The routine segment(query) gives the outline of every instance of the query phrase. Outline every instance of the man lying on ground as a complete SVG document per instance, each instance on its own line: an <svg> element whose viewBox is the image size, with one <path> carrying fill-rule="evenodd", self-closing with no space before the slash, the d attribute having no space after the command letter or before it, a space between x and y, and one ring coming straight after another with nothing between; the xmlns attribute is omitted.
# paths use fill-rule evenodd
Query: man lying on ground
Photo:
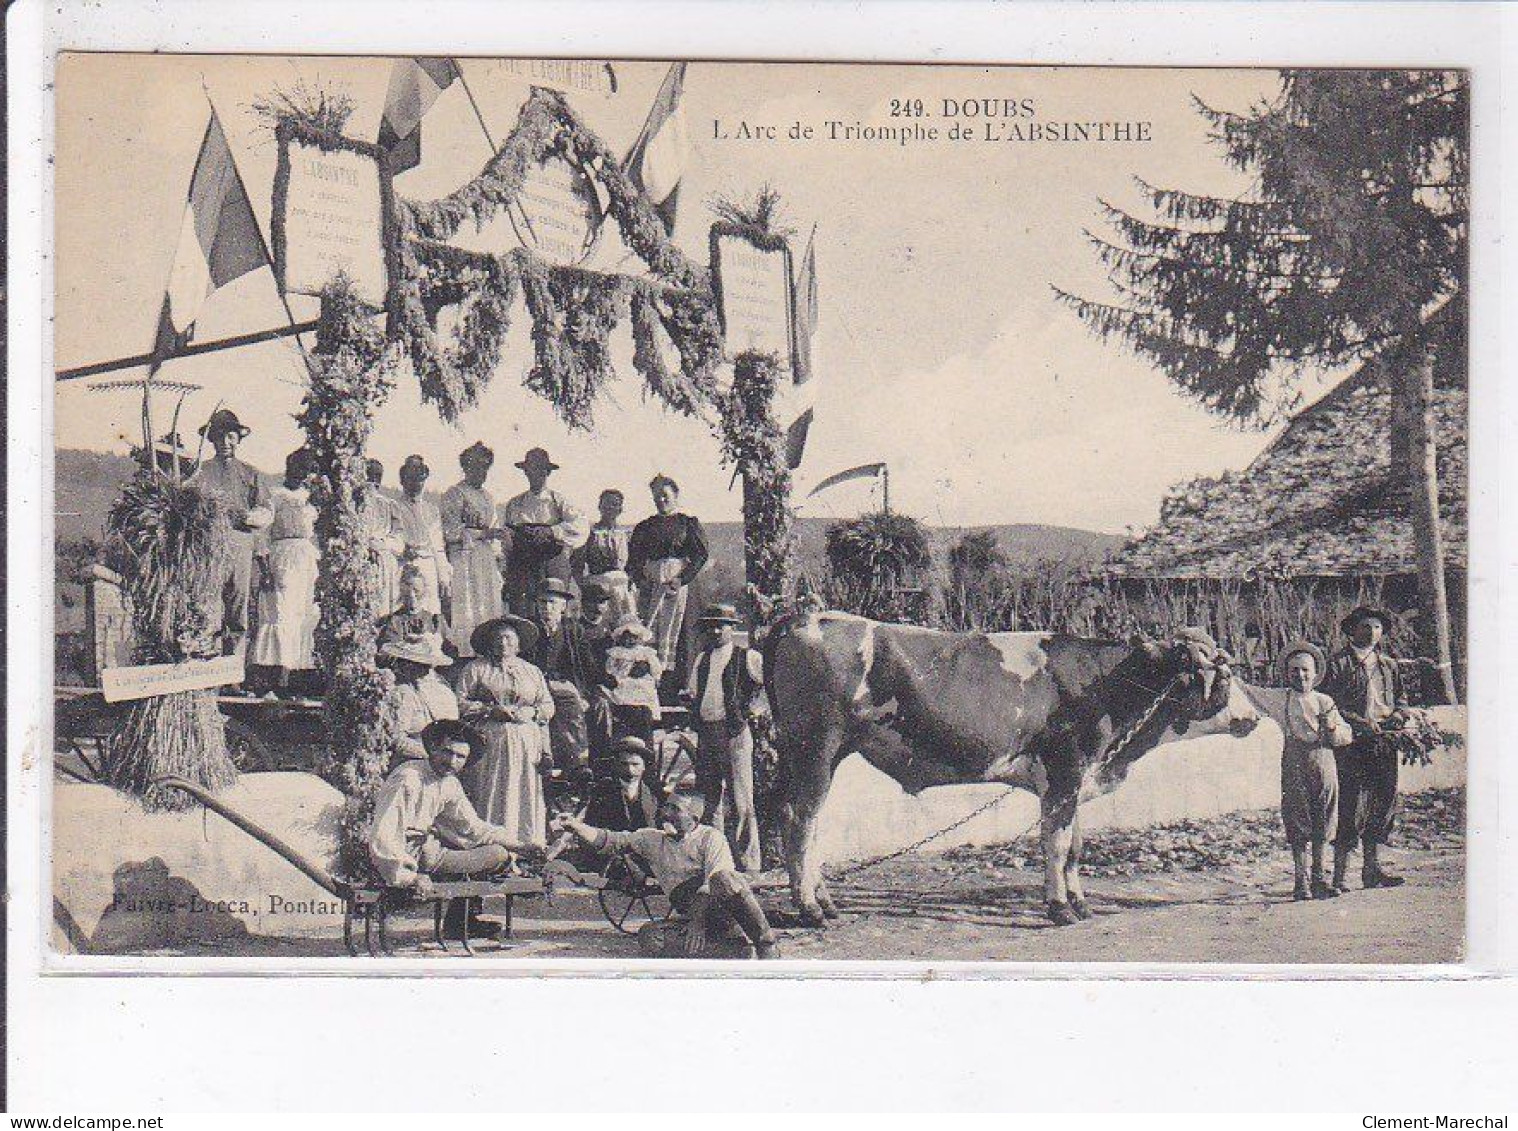
<svg viewBox="0 0 1518 1131"><path fill-rule="evenodd" d="M776 957L775 937L766 916L748 882L737 871L725 838L718 829L697 823L697 802L678 795L667 800L658 808L658 827L619 832L593 827L567 814L554 820L554 831L568 831L598 851L632 850L645 860L682 921L671 925L649 924L639 936L649 956L709 957L721 952L720 944L737 927L762 960ZM709 937L718 945L708 948Z"/></svg>
<svg viewBox="0 0 1518 1131"><path fill-rule="evenodd" d="M457 776L484 744L476 730L456 720L440 720L427 726L420 735L428 757L402 761L387 777L378 795L368 843L370 859L386 886L413 890L421 899L433 896L433 880L487 877L502 872L512 863L512 853L526 851L531 847L514 843L503 827L482 821L464 792ZM468 928L472 937L491 937L491 927L475 921L478 901L470 901ZM462 905L450 904L450 919L463 916ZM459 923L450 921L449 930L458 934Z"/></svg>

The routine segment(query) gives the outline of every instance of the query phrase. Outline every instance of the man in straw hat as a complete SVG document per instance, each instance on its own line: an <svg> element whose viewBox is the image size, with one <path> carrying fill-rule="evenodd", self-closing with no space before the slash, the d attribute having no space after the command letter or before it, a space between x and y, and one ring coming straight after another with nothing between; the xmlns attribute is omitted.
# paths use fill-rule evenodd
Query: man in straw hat
<svg viewBox="0 0 1518 1131"><path fill-rule="evenodd" d="M500 535L495 525L496 503L492 494L485 489L485 482L495 459L494 451L477 441L460 453L459 459L464 479L447 490L442 497L439 510L452 573L449 634L462 656L470 655L469 637L476 626L500 615L503 610L497 545Z"/></svg>
<svg viewBox="0 0 1518 1131"><path fill-rule="evenodd" d="M1404 880L1381 867L1379 851L1394 827L1398 800L1399 755L1390 744L1377 741L1385 728L1395 726L1395 717L1408 706L1398 665L1380 650L1380 643L1393 618L1383 610L1361 604L1340 621L1348 642L1329 662L1321 687L1333 699L1352 729L1354 741L1335 751L1339 784L1339 820L1335 841L1333 886L1340 892L1348 890L1347 871L1350 857L1357 845L1363 847L1362 880L1365 888L1400 886Z"/></svg>
<svg viewBox="0 0 1518 1131"><path fill-rule="evenodd" d="M659 806L657 827L620 832L595 827L570 815L559 816L553 823L554 831L568 831L599 852L631 851L646 862L680 918L673 923L649 924L640 933L640 948L650 957L717 957L732 953L724 944L734 933L741 936L740 946L762 960L777 957L775 937L765 913L747 880L737 872L726 841L718 830L698 822L696 799L675 795Z"/></svg>
<svg viewBox="0 0 1518 1131"><path fill-rule="evenodd" d="M425 758L426 752L422 737L426 727L439 720L455 720L459 718L459 705L453 690L436 673L435 669L450 666L453 660L441 650L432 634L421 630L406 638L388 641L380 646L380 657L394 672L396 683L392 693L397 722L397 734L394 750L394 759Z"/></svg>
<svg viewBox="0 0 1518 1131"><path fill-rule="evenodd" d="M740 867L749 874L761 870L760 835L754 801L753 754L754 742L749 717L758 708L764 677L762 654L734 641L734 628L743 622L733 604L720 603L709 606L697 623L702 647L692 666L684 695L692 708L698 739L696 757L697 787L707 800L703 820L724 830L728 805L732 806L736 821L734 848Z"/></svg>
<svg viewBox="0 0 1518 1131"><path fill-rule="evenodd" d="M198 431L214 452L211 459L203 461L190 480L203 492L221 499L228 509L232 526L232 569L223 590L222 644L226 654L244 654L250 629L249 600L252 586L253 560L259 545L258 532L267 527L273 518L270 487L263 474L235 456L241 441L251 432L230 409L219 408Z"/></svg>
<svg viewBox="0 0 1518 1131"><path fill-rule="evenodd" d="M422 734L426 758L404 760L389 773L378 794L367 844L370 860L386 886L414 891L421 898L431 897L433 879L485 877L502 872L512 863L512 854L527 851L530 847L515 843L505 829L482 820L465 794L458 776L480 751L483 741L474 729L456 720L440 720L429 725ZM490 927L473 922L472 907L467 928L472 936L491 935ZM464 909L450 906L451 930L458 934Z"/></svg>
<svg viewBox="0 0 1518 1131"><path fill-rule="evenodd" d="M498 526L504 529L501 540L504 552L503 597L516 615L533 616L535 597L544 579L552 576L567 580L570 576L569 552L586 540L587 526L583 515L558 493L546 486L551 473L559 468L543 447L532 448L516 465L528 480L528 490L512 498L501 509Z"/></svg>

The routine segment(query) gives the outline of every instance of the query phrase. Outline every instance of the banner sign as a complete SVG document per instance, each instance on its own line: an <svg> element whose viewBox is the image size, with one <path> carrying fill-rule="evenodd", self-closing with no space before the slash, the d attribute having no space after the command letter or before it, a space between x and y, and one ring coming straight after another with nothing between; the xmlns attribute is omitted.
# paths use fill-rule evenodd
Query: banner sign
<svg viewBox="0 0 1518 1131"><path fill-rule="evenodd" d="M725 352L729 361L747 351L775 354L783 367L794 372L792 319L793 293L790 247L781 239L765 245L724 225L715 226L712 233L713 280L718 292L718 307L725 338Z"/></svg>
<svg viewBox="0 0 1518 1131"><path fill-rule="evenodd" d="M283 291L316 296L341 271L353 281L358 298L376 308L384 307L388 280L384 236L391 189L379 158L358 143L334 148L289 135L281 137L274 212L272 222L276 277Z"/></svg>
<svg viewBox="0 0 1518 1131"><path fill-rule="evenodd" d="M463 225L450 242L462 249L498 255L522 246L554 266L577 266L591 256L599 243L607 213L589 174L581 167L556 156L527 169L519 194L477 230L471 225Z"/></svg>
<svg viewBox="0 0 1518 1131"><path fill-rule="evenodd" d="M103 695L106 702L111 703L141 699L176 692L207 689L242 683L245 677L243 657L234 655L205 660L187 661L181 663L108 668L101 672Z"/></svg>
<svg viewBox="0 0 1518 1131"><path fill-rule="evenodd" d="M544 87L566 93L577 93L609 96L617 92L617 78L611 63L589 60L508 59L491 61L487 73L515 80L530 85Z"/></svg>

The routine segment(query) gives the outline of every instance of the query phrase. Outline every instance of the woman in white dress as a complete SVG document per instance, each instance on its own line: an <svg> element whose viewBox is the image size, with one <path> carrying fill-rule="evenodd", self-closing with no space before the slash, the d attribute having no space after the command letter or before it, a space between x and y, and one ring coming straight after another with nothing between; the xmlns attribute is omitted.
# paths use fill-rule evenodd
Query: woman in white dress
<svg viewBox="0 0 1518 1131"><path fill-rule="evenodd" d="M468 640L476 626L502 615L502 578L498 563L498 533L495 526L496 502L484 484L495 458L493 451L477 441L458 456L465 479L446 490L439 504L442 528L452 573L449 636L462 657L474 654Z"/></svg>
<svg viewBox="0 0 1518 1131"><path fill-rule="evenodd" d="M382 492L383 464L373 458L366 462L366 477L370 488L361 503L360 517L361 525L368 540L375 581L375 597L373 609L376 619L384 619L401 605L402 556L406 547L403 531L392 500Z"/></svg>
<svg viewBox="0 0 1518 1131"><path fill-rule="evenodd" d="M484 752L468 766L463 779L467 795L484 821L503 826L514 842L544 845L546 825L543 777L552 771L547 726L555 707L541 670L519 656L536 645L537 629L530 621L507 615L477 626L471 643L477 656L463 667L457 689L461 718L476 727L485 739Z"/></svg>
<svg viewBox="0 0 1518 1131"><path fill-rule="evenodd" d="M315 594L319 555L314 539L316 511L309 501L309 491L304 484L314 469L309 452L302 448L287 457L284 482L272 489L270 502L273 518L267 530L268 548L261 558L258 620L248 658L251 665L270 670L268 681L274 689L284 690L290 683L290 673L314 668L314 634L318 616Z"/></svg>

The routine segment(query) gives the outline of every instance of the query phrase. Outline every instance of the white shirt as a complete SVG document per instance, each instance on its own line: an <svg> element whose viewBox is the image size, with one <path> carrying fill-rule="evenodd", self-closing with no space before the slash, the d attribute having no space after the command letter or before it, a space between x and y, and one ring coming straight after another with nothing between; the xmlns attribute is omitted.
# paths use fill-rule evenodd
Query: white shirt
<svg viewBox="0 0 1518 1131"><path fill-rule="evenodd" d="M726 719L726 707L723 696L722 678L733 653L735 642L730 641L704 654L710 656L710 665L705 692L699 705L699 715L702 721L715 722ZM763 657L756 649L750 648L747 652L748 675L755 684L763 683ZM701 657L692 667L687 690L692 697L697 694Z"/></svg>
<svg viewBox="0 0 1518 1131"><path fill-rule="evenodd" d="M1392 712L1389 690L1385 685L1385 679L1378 653L1374 648L1362 650L1358 648L1352 649L1366 670L1367 678L1366 717L1373 721L1378 721L1389 716Z"/></svg>
<svg viewBox="0 0 1518 1131"><path fill-rule="evenodd" d="M700 891L708 891L711 877L718 872L735 870L735 864L725 836L713 826L698 825L679 840L658 829L648 828L627 832L602 830L602 839L595 845L599 849L631 849L647 862L662 890L668 894L681 884L698 875L702 881Z"/></svg>

